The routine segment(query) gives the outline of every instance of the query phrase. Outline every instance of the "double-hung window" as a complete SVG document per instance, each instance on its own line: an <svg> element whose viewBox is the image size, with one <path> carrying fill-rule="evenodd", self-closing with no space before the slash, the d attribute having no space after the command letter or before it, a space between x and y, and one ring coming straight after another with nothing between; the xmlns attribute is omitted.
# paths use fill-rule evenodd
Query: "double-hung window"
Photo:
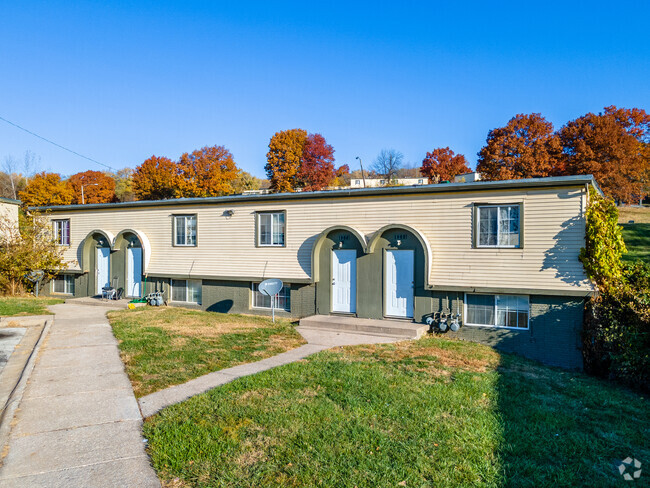
<svg viewBox="0 0 650 488"><path fill-rule="evenodd" d="M272 297L261 293L258 288L259 283L253 283L252 287L253 295L253 308L264 308L271 309L272 301L271 303ZM281 310L290 311L290 285L285 284L280 292L274 297L275 301L275 308Z"/></svg>
<svg viewBox="0 0 650 488"><path fill-rule="evenodd" d="M172 302L181 302L201 304L202 298L202 284L201 280L172 280Z"/></svg>
<svg viewBox="0 0 650 488"><path fill-rule="evenodd" d="M74 277L71 275L66 274L62 275L59 275L54 278L52 282L52 292L57 294L61 294L74 295Z"/></svg>
<svg viewBox="0 0 650 488"><path fill-rule="evenodd" d="M478 238L477 243L479 247L505 247L514 248L521 247L520 224L520 204L513 205L478 205L477 212L478 226L477 224Z"/></svg>
<svg viewBox="0 0 650 488"><path fill-rule="evenodd" d="M285 212L261 212L257 214L258 222L258 246L270 246L281 247L285 245Z"/></svg>
<svg viewBox="0 0 650 488"><path fill-rule="evenodd" d="M529 300L527 296L517 295L498 295L476 294L466 294L466 309L465 322L469 325L474 325L523 329L528 329L529 313Z"/></svg>
<svg viewBox="0 0 650 488"><path fill-rule="evenodd" d="M55 240L58 245L70 246L70 219L63 219L61 220L54 220L53 223L54 230Z"/></svg>
<svg viewBox="0 0 650 488"><path fill-rule="evenodd" d="M174 240L174 246L197 246L197 215L174 215L173 218L174 226L173 224Z"/></svg>

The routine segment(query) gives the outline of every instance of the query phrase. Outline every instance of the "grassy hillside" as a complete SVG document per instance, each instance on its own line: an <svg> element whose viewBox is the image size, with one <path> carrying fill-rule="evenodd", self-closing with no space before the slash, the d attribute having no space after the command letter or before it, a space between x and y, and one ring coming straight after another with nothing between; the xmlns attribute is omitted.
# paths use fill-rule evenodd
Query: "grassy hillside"
<svg viewBox="0 0 650 488"><path fill-rule="evenodd" d="M646 206L642 207L619 206L618 208L619 214L619 223L623 224L627 224L631 219L636 223L641 223L650 224L650 207Z"/></svg>
<svg viewBox="0 0 650 488"><path fill-rule="evenodd" d="M650 207L629 207L623 206L618 208L619 212L619 221L623 230L623 236L629 253L624 257L625 261L634 261L638 259L650 263ZM627 223L634 220L633 224Z"/></svg>

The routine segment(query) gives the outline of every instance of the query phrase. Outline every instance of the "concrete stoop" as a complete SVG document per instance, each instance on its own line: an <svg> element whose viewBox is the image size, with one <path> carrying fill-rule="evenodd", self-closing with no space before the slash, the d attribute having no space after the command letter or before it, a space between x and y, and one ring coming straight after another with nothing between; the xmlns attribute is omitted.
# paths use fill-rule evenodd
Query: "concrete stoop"
<svg viewBox="0 0 650 488"><path fill-rule="evenodd" d="M378 336L386 336L404 339L417 339L423 336L429 329L428 325L398 320L383 320L360 318L348 316L330 315L314 315L300 319L300 326L306 328Z"/></svg>

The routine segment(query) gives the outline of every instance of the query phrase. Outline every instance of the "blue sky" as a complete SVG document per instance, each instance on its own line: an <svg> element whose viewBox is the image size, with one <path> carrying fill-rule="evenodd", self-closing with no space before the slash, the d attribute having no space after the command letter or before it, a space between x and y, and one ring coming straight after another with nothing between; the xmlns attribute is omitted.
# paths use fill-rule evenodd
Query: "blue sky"
<svg viewBox="0 0 650 488"><path fill-rule="evenodd" d="M324 2L92 2L20 1L0 4L0 116L117 169L138 164L153 154L176 158L182 153L207 145L221 144L230 149L241 168L262 177L268 141L275 131L298 127L323 134L336 150L337 163L357 167L356 155L368 165L383 147L402 150L408 163L419 164L427 151L444 145L466 155L473 166L489 129L503 125L516 113L541 112L558 127L569 120L609 105L650 109L650 43L648 36L649 2ZM8 154L20 158L27 149L40 156L40 169L68 174L101 167L45 143L0 121L0 164Z"/></svg>

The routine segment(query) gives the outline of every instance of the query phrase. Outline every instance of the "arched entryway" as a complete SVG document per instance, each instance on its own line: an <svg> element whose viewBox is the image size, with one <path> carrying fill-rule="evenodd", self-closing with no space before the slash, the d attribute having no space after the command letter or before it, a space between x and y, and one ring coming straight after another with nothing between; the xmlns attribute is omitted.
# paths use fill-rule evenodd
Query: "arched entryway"
<svg viewBox="0 0 650 488"><path fill-rule="evenodd" d="M80 246L79 261L82 268L87 274L88 278L87 283L87 294L90 296L101 295L103 287L110 286L112 281L111 275L112 271L111 261L112 243L113 238L110 233L100 230L94 230L88 234Z"/></svg>
<svg viewBox="0 0 650 488"><path fill-rule="evenodd" d="M327 229L320 234L313 248L312 263L312 271L316 287L316 302L317 313L326 314L332 313L349 314L356 314L359 288L357 265L359 258L365 254L365 238L356 230L347 226L335 226Z"/></svg>
<svg viewBox="0 0 650 488"><path fill-rule="evenodd" d="M428 285L431 251L427 241L420 232L413 228L400 224L386 226L378 230L370 240L368 247L371 268L368 272L374 281L381 284L381 291L375 286L372 292L372 301L376 304L381 303L381 316L390 318L412 319L419 315L416 311L419 301L428 295L425 291ZM373 316L378 311L373 310Z"/></svg>
<svg viewBox="0 0 650 488"><path fill-rule="evenodd" d="M113 265L116 284L117 288L123 288L123 295L126 297L142 297L145 293L143 281L146 265L145 257L148 252L147 246L148 242L139 231L129 229L121 231L116 237L114 244Z"/></svg>

